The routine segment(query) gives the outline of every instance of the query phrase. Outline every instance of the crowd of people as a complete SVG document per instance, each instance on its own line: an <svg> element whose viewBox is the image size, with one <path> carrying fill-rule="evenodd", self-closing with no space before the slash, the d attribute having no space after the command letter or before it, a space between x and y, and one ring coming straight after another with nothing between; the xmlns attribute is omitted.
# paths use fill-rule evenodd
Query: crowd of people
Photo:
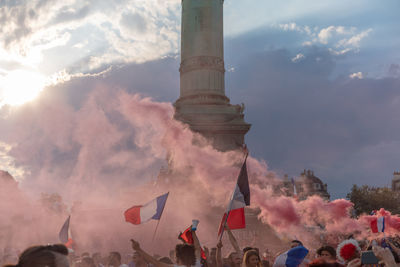
<svg viewBox="0 0 400 267"><path fill-rule="evenodd" d="M191 231L192 240L191 244L185 243L176 245L175 250L165 257L153 255L143 250L138 241L131 239L132 252L128 258L122 257L118 251L113 251L103 258L99 252L91 254L86 252L78 255L72 250L61 244L31 247L22 252L18 258L14 258L5 252L2 258L2 266L7 267L173 267L177 266L188 267L316 267L344 267L375 266L400 267L400 237L383 238L376 240L356 240L350 237L337 245L327 244L317 249L307 249L300 240L292 240L285 251L273 255L267 250L261 253L258 248L252 247L239 248L237 241L229 228L224 231L229 235L229 240L234 250L223 258L222 251L223 244L220 240L214 248L209 249L201 246L195 230Z"/></svg>

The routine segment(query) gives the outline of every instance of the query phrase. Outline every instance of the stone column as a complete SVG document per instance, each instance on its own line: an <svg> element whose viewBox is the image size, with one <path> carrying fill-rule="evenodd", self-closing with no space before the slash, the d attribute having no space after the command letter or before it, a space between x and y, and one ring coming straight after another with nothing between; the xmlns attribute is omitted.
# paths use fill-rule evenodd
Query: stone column
<svg viewBox="0 0 400 267"><path fill-rule="evenodd" d="M191 99L192 101L196 98L199 102L209 101L210 96L214 101L218 99L223 102L227 102L225 94L225 85L224 76L225 70L224 66L223 35L223 0L182 0L181 50L180 83L180 101Z"/></svg>
<svg viewBox="0 0 400 267"><path fill-rule="evenodd" d="M225 94L225 76L223 38L223 0L182 0L181 52L180 79L180 97L175 103L175 118L189 125L192 130L199 133L212 143L214 147L222 151L240 149L244 143L244 136L250 128L250 125L244 122L244 105L231 105L229 99Z"/></svg>

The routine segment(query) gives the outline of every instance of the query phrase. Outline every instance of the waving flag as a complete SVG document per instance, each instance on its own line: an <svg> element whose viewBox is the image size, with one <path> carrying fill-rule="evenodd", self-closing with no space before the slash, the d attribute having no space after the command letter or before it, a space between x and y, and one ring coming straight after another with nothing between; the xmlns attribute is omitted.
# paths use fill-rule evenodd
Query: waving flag
<svg viewBox="0 0 400 267"><path fill-rule="evenodd" d="M373 233L384 232L385 228L385 218L383 216L379 216L381 217L373 218L375 219L371 221L371 230Z"/></svg>
<svg viewBox="0 0 400 267"><path fill-rule="evenodd" d="M225 223L226 223L230 229L241 229L246 227L244 209L244 207L250 205L250 191L246 163L247 159L247 155L243 164L233 193L227 209L225 213L220 224L218 235L222 234Z"/></svg>
<svg viewBox="0 0 400 267"><path fill-rule="evenodd" d="M308 251L305 247L301 246L298 246L293 248L278 256L275 260L273 267L295 267L299 266L307 255Z"/></svg>
<svg viewBox="0 0 400 267"><path fill-rule="evenodd" d="M194 242L192 234L192 228L191 226L186 229L185 229L183 233L182 232L179 234L178 239L184 242L185 244L192 245L194 244ZM200 247L201 251L201 258L205 260L206 260L206 255L203 249L201 248Z"/></svg>
<svg viewBox="0 0 400 267"><path fill-rule="evenodd" d="M61 229L60 228L59 237L60 242L61 242L69 248L71 248L73 243L73 240L72 240L69 227L70 223L70 217L72 216L68 216L68 217L64 223Z"/></svg>
<svg viewBox="0 0 400 267"><path fill-rule="evenodd" d="M126 221L136 225L141 224L148 221L152 219L156 220L160 220L162 214L168 197L169 193L165 193L167 194L162 195L143 205L134 206L125 211L124 215Z"/></svg>

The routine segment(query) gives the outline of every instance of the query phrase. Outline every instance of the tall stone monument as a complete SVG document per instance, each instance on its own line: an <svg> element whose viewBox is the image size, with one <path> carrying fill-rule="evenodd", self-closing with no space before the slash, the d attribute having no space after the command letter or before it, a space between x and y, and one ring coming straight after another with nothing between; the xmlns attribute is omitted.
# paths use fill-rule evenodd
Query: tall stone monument
<svg viewBox="0 0 400 267"><path fill-rule="evenodd" d="M243 148L245 135L249 130L251 126L244 121L244 104L238 105L232 105L225 93L225 72L223 38L223 8L224 0L182 0L181 50L180 79L180 96L175 103L175 118L189 125L192 130L207 138L215 148L221 151L237 150ZM272 248L278 243L278 247L282 243L270 227L261 223L257 216L260 210L247 208L246 212L247 228L234 232L240 245L243 246L251 244L255 246L265 246L266 236ZM186 180L186 174L182 175L169 168L165 168L160 171L159 181L166 183L172 183L181 177ZM223 210L215 209L211 214L208 219L213 221L212 225L218 226L221 219L219 215L223 214ZM261 241L265 243L256 243Z"/></svg>
<svg viewBox="0 0 400 267"><path fill-rule="evenodd" d="M180 97L175 103L175 118L189 125L192 130L201 134L209 140L216 149L223 151L234 150L242 147L244 143L244 137L251 125L244 122L244 105L231 105L229 99L225 94L225 73L223 39L223 6L224 0L182 0L181 52L180 77Z"/></svg>

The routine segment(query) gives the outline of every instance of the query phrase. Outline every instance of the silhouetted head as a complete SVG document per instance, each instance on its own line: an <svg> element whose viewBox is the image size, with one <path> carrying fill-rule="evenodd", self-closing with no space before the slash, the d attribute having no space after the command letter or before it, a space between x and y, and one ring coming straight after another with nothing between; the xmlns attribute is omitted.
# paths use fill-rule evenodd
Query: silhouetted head
<svg viewBox="0 0 400 267"><path fill-rule="evenodd" d="M175 250L176 256L176 260L178 265L183 265L188 266L195 265L196 261L195 252L194 246L185 244L177 244Z"/></svg>
<svg viewBox="0 0 400 267"><path fill-rule="evenodd" d="M115 251L111 252L110 253L108 259L108 265L119 266L121 265L121 254L119 252Z"/></svg>
<svg viewBox="0 0 400 267"><path fill-rule="evenodd" d="M83 257L81 261L81 263L80 267L96 267L96 266L93 259L89 257Z"/></svg>
<svg viewBox="0 0 400 267"><path fill-rule="evenodd" d="M27 249L20 255L19 260L17 265L7 265L4 267L41 267L45 266L50 267L69 267L69 262L67 257L68 253L68 249L63 245L59 245L37 246L31 247Z"/></svg>

